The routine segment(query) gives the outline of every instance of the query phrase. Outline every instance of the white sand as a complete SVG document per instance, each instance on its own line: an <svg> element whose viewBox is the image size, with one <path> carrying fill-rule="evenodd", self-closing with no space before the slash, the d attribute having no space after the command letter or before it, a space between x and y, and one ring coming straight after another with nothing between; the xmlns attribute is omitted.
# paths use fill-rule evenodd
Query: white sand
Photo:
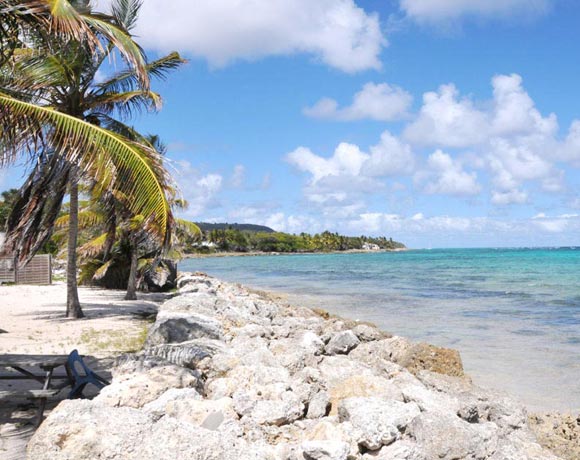
<svg viewBox="0 0 580 460"><path fill-rule="evenodd" d="M22 285L0 286L0 329L8 332L0 334L0 354L67 354L75 348L83 355L91 355L87 362L91 367L107 378L111 358L120 353L134 350L142 341L149 323L142 318L142 313L154 313L157 309L157 302L166 296L151 294L138 294L140 301L123 301L124 291L117 291L79 287L79 295L85 318L78 320L65 319L66 287L63 283L49 286L26 286ZM14 402L0 399L0 458L4 460L25 459L25 445L34 431L31 423L34 419L36 403L23 406L27 401ZM0 390L39 387L34 381L13 381L0 381ZM56 402L49 404L45 415L49 413ZM67 396L64 389L59 395L61 399ZM5 373L7 369L0 369L0 373Z"/></svg>

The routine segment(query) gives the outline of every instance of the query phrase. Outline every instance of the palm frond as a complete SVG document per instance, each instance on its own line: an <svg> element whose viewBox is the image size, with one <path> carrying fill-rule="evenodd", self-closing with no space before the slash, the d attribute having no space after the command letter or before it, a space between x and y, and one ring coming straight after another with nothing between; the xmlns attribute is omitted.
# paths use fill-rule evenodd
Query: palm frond
<svg viewBox="0 0 580 460"><path fill-rule="evenodd" d="M93 278L96 281L102 279L106 274L108 270L114 263L114 259L110 259L99 267L94 273Z"/></svg>
<svg viewBox="0 0 580 460"><path fill-rule="evenodd" d="M105 217L100 213L90 209L83 209L78 212L78 226L79 230L90 228L104 223ZM56 219L54 225L55 229L59 229L68 228L70 216L69 214L65 214Z"/></svg>
<svg viewBox="0 0 580 460"><path fill-rule="evenodd" d="M142 4L141 0L115 0L111 7L111 14L117 21L120 24L128 31L132 30L136 25L138 14Z"/></svg>
<svg viewBox="0 0 580 460"><path fill-rule="evenodd" d="M193 237L200 236L202 233L200 228L194 223L190 221L184 219L176 218L175 222L177 230L181 231L181 232Z"/></svg>
<svg viewBox="0 0 580 460"><path fill-rule="evenodd" d="M142 88L149 90L150 82L144 51L132 38L128 33L110 22L108 16L99 14L83 15L84 21L100 33L117 49L133 70L136 78Z"/></svg>
<svg viewBox="0 0 580 460"><path fill-rule="evenodd" d="M103 233L79 247L77 250L78 255L83 258L89 258L94 259L103 252L107 238L107 233Z"/></svg>
<svg viewBox="0 0 580 460"><path fill-rule="evenodd" d="M90 105L98 109L100 113L109 114L116 112L120 114L123 118L130 118L135 112L148 111L155 111L160 109L162 104L161 98L157 93L150 91L137 90L121 93L113 93L115 92L101 94L96 96L90 100Z"/></svg>
<svg viewBox="0 0 580 460"><path fill-rule="evenodd" d="M134 90L138 85L139 80L136 72L133 68L119 72L109 79L97 85L98 91L105 92L125 92ZM169 72L178 68L187 62L176 52L172 52L166 56L146 64L145 69L149 76L162 80L164 80Z"/></svg>
<svg viewBox="0 0 580 460"><path fill-rule="evenodd" d="M169 179L163 167L161 156L147 146L130 141L119 135L66 114L47 108L24 102L0 93L0 162L10 162L22 155L22 149L33 148L43 139L42 132L51 137L51 145L56 145L59 156L72 164L78 164L85 175L90 170L92 178L98 186L121 192L131 198L127 206L133 214L142 214L151 217L158 238L166 244L170 241L170 233L173 217L165 192Z"/></svg>

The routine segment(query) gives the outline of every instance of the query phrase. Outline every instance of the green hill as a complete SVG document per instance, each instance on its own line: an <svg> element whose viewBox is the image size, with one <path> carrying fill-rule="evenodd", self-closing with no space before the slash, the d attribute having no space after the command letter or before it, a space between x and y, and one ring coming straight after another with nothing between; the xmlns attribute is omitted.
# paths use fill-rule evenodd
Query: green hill
<svg viewBox="0 0 580 460"><path fill-rule="evenodd" d="M266 226L251 224L224 223L212 223L196 222L196 225L204 232L208 232L212 230L240 230L238 231L257 233L259 232L264 233L274 233L274 230Z"/></svg>

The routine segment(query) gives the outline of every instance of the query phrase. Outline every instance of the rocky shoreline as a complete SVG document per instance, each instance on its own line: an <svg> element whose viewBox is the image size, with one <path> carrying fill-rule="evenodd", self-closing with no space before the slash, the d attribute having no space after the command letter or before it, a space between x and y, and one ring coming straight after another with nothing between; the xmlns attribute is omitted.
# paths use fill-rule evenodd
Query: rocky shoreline
<svg viewBox="0 0 580 460"><path fill-rule="evenodd" d="M120 358L111 384L92 400L65 400L49 416L27 446L28 460L92 459L123 460L175 459L338 460L432 460L436 459L547 460L561 459L541 446L529 424L525 407L502 394L475 386L465 374L457 351L414 342L382 332L375 326L323 315L306 308L289 306L266 295L201 274L183 274L178 281L179 295L163 303L142 352Z"/></svg>

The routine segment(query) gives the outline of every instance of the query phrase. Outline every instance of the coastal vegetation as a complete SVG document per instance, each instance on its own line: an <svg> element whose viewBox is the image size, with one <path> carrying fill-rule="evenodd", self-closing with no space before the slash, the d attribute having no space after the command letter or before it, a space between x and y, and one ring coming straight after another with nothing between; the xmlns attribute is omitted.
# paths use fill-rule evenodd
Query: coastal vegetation
<svg viewBox="0 0 580 460"><path fill-rule="evenodd" d="M327 231L315 234L301 233L297 235L275 231L270 229L259 231L244 230L233 225L226 228L222 227L204 231L202 241L195 240L187 242L186 252L196 252L209 253L217 251L240 252L258 252L269 253L273 252L290 253L324 252L356 250L391 250L404 249L405 245L390 238L384 237L357 236L353 237ZM199 227L203 229L206 224L198 223Z"/></svg>

